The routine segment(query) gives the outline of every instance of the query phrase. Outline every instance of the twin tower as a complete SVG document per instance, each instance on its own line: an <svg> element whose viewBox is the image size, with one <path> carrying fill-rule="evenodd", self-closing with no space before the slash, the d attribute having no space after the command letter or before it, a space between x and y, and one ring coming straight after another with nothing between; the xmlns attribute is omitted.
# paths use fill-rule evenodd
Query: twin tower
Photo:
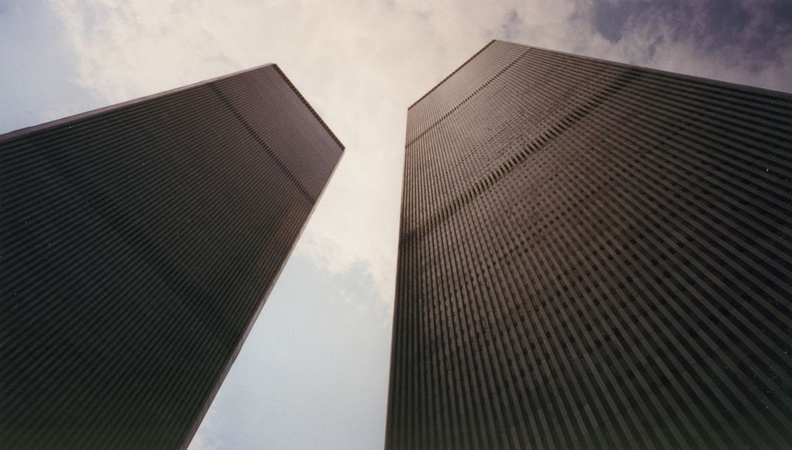
<svg viewBox="0 0 792 450"><path fill-rule="evenodd" d="M387 449L658 448L789 448L792 436L792 96L493 41L409 108L386 440ZM271 65L0 136L0 448L180 448L188 445L344 150L342 145L276 65Z"/></svg>

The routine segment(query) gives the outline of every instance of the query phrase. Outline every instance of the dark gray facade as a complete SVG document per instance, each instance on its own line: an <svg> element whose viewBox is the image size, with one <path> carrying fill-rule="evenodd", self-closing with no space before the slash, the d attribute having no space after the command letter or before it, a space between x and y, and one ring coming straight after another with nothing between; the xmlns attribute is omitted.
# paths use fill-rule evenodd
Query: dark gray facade
<svg viewBox="0 0 792 450"><path fill-rule="evenodd" d="M548 448L788 448L792 440L792 201L792 95L682 76L494 41L409 108L386 445L387 449Z"/></svg>
<svg viewBox="0 0 792 450"><path fill-rule="evenodd" d="M276 65L269 65L151 97L0 136L0 448L176 448L187 446L249 331L285 261L342 154L343 147Z"/></svg>

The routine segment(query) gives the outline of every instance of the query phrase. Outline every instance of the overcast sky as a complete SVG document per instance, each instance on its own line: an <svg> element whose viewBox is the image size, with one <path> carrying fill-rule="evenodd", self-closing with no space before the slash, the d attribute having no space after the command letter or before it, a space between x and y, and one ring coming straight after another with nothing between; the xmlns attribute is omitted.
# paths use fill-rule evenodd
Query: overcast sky
<svg viewBox="0 0 792 450"><path fill-rule="evenodd" d="M786 0L525 0L488 1L452 0L365 1L251 0L166 0L134 1L88 0L0 0L0 133L62 117L267 63L276 62L348 148L298 245L193 442L192 449L257 448L288 449L375 449L383 446L406 108L493 38L792 93L792 2Z"/></svg>

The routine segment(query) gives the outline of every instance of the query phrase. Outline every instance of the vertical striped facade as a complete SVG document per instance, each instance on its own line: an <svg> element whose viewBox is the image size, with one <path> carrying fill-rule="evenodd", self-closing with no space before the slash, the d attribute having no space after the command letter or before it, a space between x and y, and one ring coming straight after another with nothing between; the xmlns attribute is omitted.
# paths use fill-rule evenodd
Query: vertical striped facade
<svg viewBox="0 0 792 450"><path fill-rule="evenodd" d="M276 65L269 65L203 83L0 136L0 448L23 449L54 448L177 448L187 446L221 383L343 151L343 147Z"/></svg>
<svg viewBox="0 0 792 450"><path fill-rule="evenodd" d="M792 438L792 95L682 76L494 41L409 108L386 445L388 449L465 449L572 448L639 449L790 448Z"/></svg>

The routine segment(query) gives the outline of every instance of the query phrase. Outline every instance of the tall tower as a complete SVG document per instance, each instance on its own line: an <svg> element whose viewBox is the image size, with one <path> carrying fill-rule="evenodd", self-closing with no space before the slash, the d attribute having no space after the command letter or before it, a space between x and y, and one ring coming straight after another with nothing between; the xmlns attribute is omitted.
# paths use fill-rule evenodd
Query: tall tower
<svg viewBox="0 0 792 450"><path fill-rule="evenodd" d="M786 448L792 439L792 95L644 69L494 41L409 108L386 447L390 449L547 448Z"/></svg>
<svg viewBox="0 0 792 450"><path fill-rule="evenodd" d="M276 65L266 66L9 134L0 137L0 448L175 448L187 446L232 363L342 153L343 147Z"/></svg>

